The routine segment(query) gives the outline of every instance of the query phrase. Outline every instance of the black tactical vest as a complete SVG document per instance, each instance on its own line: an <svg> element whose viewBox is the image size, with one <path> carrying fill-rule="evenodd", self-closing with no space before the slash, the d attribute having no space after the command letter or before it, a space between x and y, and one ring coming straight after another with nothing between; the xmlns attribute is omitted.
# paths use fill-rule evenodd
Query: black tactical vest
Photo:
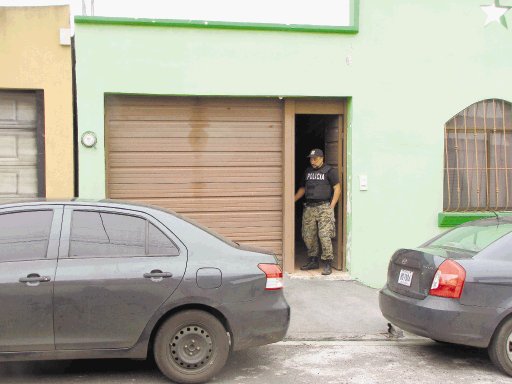
<svg viewBox="0 0 512 384"><path fill-rule="evenodd" d="M319 169L315 169L310 167L306 170L305 179L305 194L306 200L315 201L330 201L332 194L332 188L327 177L327 173L329 172L332 167L326 164Z"/></svg>

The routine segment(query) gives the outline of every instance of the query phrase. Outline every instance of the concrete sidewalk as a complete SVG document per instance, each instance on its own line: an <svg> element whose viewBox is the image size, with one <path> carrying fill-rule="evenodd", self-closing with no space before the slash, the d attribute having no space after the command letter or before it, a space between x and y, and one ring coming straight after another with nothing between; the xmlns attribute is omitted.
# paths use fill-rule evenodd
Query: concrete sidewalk
<svg viewBox="0 0 512 384"><path fill-rule="evenodd" d="M299 274L285 275L285 296L291 308L291 319L289 329L285 340L373 340L398 339L388 332L388 322L381 314L378 302L378 290L370 288L350 279L349 275L341 276L337 279L329 279L319 275L315 277ZM418 338L416 336L405 333L400 339Z"/></svg>

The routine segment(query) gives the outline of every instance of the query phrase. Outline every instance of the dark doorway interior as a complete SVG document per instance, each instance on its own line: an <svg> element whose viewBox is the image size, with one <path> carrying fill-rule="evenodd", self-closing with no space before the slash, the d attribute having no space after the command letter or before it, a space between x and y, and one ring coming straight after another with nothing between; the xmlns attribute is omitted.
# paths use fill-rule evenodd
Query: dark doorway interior
<svg viewBox="0 0 512 384"><path fill-rule="evenodd" d="M309 160L307 157L312 148L319 148L324 151L326 163L337 167L338 149L338 130L340 115L333 115L299 114L295 116L295 192L299 187L304 172L309 165ZM295 265L297 270L306 262L307 254L305 246L302 240L301 229L302 225L303 199L295 204ZM333 239L333 244L335 255L335 259L338 252L337 239ZM333 128L337 129L333 143L332 133ZM336 222L339 223L339 217L336 217Z"/></svg>

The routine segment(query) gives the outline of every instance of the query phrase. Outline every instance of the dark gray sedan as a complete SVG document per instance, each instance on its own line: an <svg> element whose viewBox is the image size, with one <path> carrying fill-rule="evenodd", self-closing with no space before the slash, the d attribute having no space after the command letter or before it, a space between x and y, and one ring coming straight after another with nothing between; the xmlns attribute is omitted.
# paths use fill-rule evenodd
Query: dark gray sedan
<svg viewBox="0 0 512 384"><path fill-rule="evenodd" d="M230 351L279 341L284 337L289 324L290 310L282 291L282 272L272 252L236 244L178 215L158 208L105 201L93 202L61 201L0 205L0 361L99 358L145 358L152 352L160 370L174 382L195 383L207 381L223 367Z"/></svg>
<svg viewBox="0 0 512 384"><path fill-rule="evenodd" d="M389 264L387 284L380 292L380 308L383 314L390 322L407 331L439 341L487 348L492 361L505 373L512 376L512 218L497 217L497 218L475 221L455 228L414 249L400 249L393 255Z"/></svg>

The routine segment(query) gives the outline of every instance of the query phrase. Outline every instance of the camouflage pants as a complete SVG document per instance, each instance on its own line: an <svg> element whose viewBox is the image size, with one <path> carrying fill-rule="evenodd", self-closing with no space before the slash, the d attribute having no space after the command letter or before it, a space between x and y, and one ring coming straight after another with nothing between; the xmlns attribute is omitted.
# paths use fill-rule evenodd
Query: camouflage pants
<svg viewBox="0 0 512 384"><path fill-rule="evenodd" d="M321 258L323 260L333 260L333 249L331 239L335 237L335 223L334 210L331 209L328 203L312 207L304 207L302 223L302 236L308 251L308 257L318 257L320 253L320 244L322 249Z"/></svg>

